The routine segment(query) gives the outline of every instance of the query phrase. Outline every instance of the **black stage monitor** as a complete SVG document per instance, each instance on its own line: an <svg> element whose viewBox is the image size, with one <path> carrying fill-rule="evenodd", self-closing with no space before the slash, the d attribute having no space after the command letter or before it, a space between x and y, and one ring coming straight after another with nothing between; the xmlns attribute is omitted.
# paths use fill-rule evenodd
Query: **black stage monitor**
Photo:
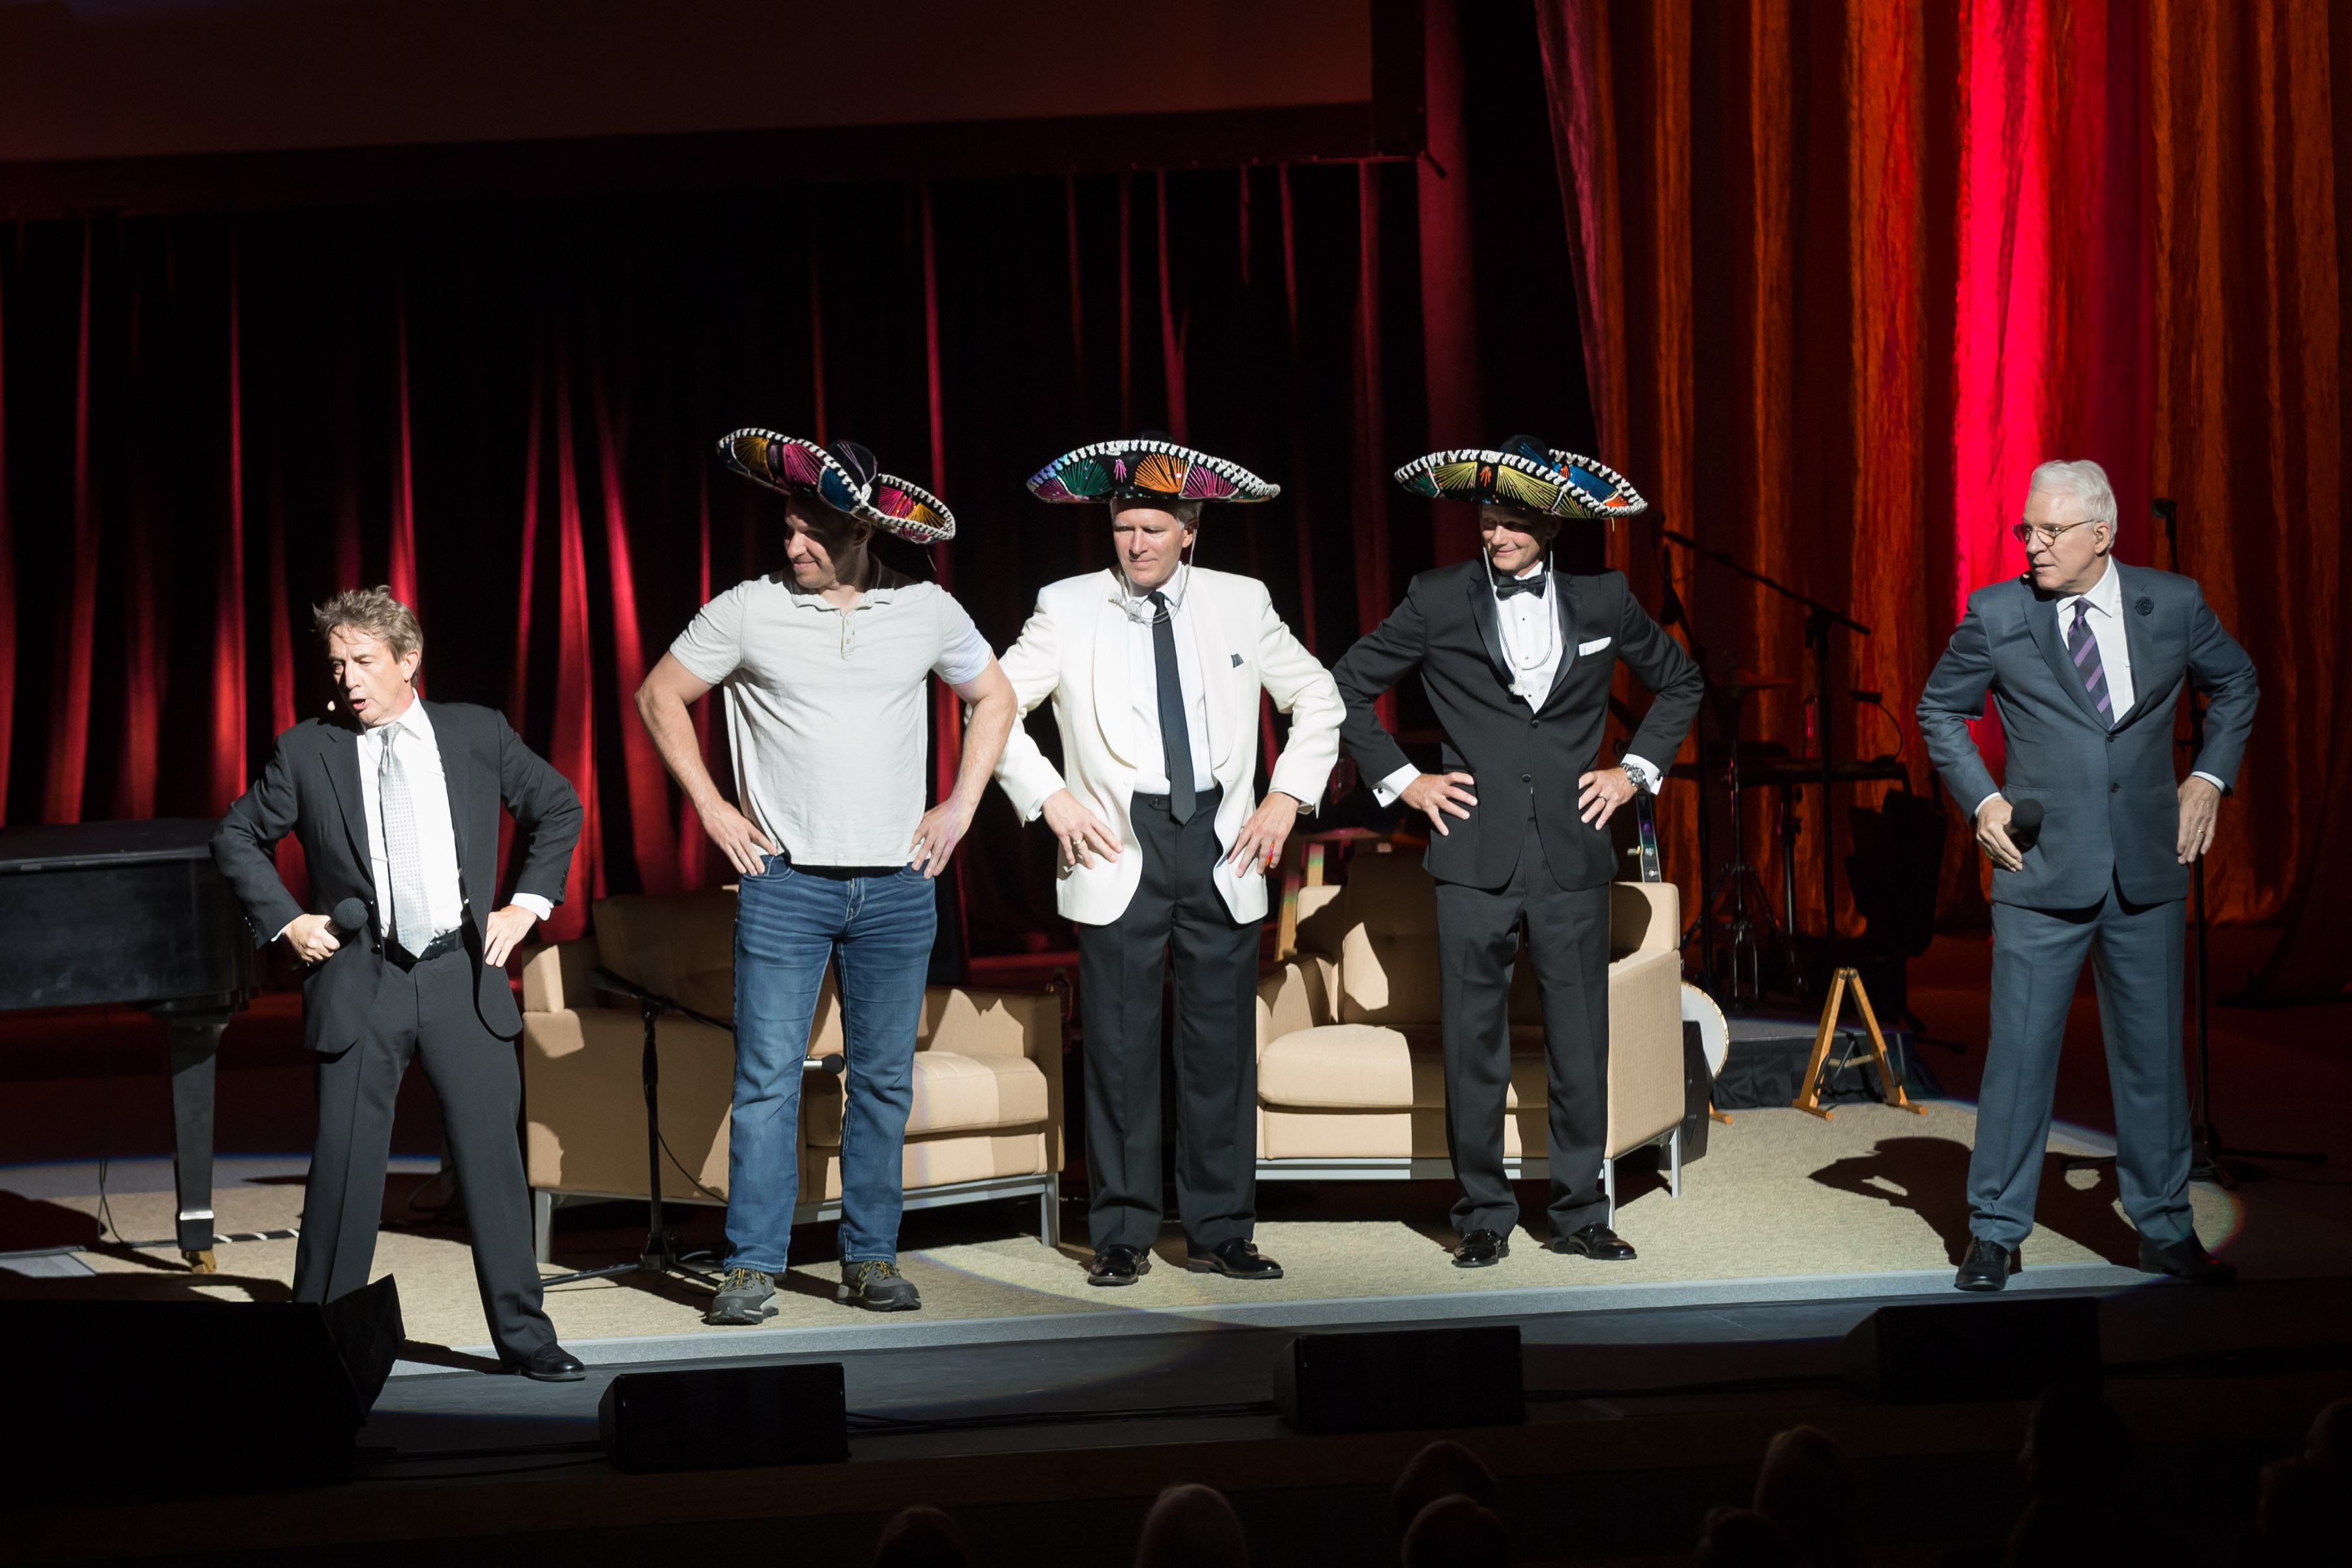
<svg viewBox="0 0 2352 1568"><path fill-rule="evenodd" d="M2030 1399L2060 1384L2096 1391L2102 1376L2096 1298L2058 1297L1937 1302L1882 1307L1854 1327L1843 1341L1844 1373L1849 1385L1869 1397L1901 1403Z"/></svg>
<svg viewBox="0 0 2352 1568"><path fill-rule="evenodd" d="M1284 1420L1305 1433L1339 1433L1518 1424L1525 1420L1519 1330L1509 1324L1422 1331L1304 1333L1286 1345L1274 1368L1276 1400Z"/></svg>
<svg viewBox="0 0 2352 1568"><path fill-rule="evenodd" d="M843 1363L826 1363L624 1373L611 1380L598 1405L600 1434L609 1461L624 1471L677 1471L845 1461L848 1455Z"/></svg>

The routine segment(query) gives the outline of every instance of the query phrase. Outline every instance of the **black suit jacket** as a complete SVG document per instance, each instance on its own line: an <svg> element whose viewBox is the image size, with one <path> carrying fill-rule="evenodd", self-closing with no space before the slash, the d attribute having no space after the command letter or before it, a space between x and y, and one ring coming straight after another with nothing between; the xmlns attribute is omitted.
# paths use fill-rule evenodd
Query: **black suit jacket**
<svg viewBox="0 0 2352 1568"><path fill-rule="evenodd" d="M356 726L311 719L283 731L264 773L231 806L210 840L215 860L241 900L256 944L265 946L304 912L331 912L345 899L357 898L370 911L364 941L338 931L343 945L305 979L306 1044L316 1052L338 1053L358 1041L382 977L383 918L377 906L357 749ZM487 914L496 909L499 814L502 800L530 844L515 889L562 903L569 862L583 817L578 797L562 775L523 743L499 712L478 705L425 704L446 782L483 1023L501 1038L518 1036L522 1026L505 972L481 965ZM295 900L278 875L271 851L289 830L302 846L310 871L310 910Z"/></svg>
<svg viewBox="0 0 2352 1568"><path fill-rule="evenodd" d="M1484 559L1480 558L1416 575L1404 600L1379 627L1358 641L1333 668L1347 711L1341 738L1368 782L1385 778L1410 761L1379 721L1372 702L1416 667L1445 733L1442 767L1474 774L1478 803L1466 822L1448 818L1449 834L1432 836L1424 865L1441 881L1494 889L1509 881L1532 816L1557 880L1569 890L1601 887L1615 878L1615 860L1608 831L1580 821L1577 778L1599 764L1612 667L1622 658L1657 696L1629 749L1663 769L1670 764L1700 707L1704 682L1696 663L1642 609L1620 572L1579 577L1555 573L1549 591L1566 644L1553 689L1538 711L1514 694ZM1585 653L1576 648L1603 639L1608 646Z"/></svg>

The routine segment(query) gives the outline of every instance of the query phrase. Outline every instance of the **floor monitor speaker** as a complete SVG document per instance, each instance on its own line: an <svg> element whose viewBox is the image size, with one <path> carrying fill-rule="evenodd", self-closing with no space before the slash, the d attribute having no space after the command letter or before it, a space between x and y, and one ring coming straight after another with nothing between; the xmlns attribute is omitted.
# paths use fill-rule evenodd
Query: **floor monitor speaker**
<svg viewBox="0 0 2352 1568"><path fill-rule="evenodd" d="M743 1366L619 1374L607 1386L598 1406L600 1435L610 1462L624 1471L677 1471L845 1461L848 1454L843 1363Z"/></svg>
<svg viewBox="0 0 2352 1568"><path fill-rule="evenodd" d="M1519 1331L1516 1324L1421 1331L1304 1333L1286 1344L1275 1367L1276 1401L1284 1420L1305 1433L1340 1433L1517 1424L1525 1420Z"/></svg>
<svg viewBox="0 0 2352 1568"><path fill-rule="evenodd" d="M2096 1299L2092 1296L1976 1300L1881 1307L1854 1327L1843 1341L1844 1373L1849 1384L1867 1396L1899 1403L1968 1401L2034 1398L2053 1385L2067 1384L2096 1390L2101 1381L2101 1354Z"/></svg>

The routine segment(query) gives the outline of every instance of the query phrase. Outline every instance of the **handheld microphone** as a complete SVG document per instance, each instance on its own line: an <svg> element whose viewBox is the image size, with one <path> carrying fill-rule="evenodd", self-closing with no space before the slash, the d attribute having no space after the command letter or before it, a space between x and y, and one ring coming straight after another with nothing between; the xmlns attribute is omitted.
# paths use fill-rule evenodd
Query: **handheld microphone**
<svg viewBox="0 0 2352 1568"><path fill-rule="evenodd" d="M364 931L367 921L367 909L362 900L353 897L341 901L335 908L331 918L333 925L340 932L356 934Z"/></svg>
<svg viewBox="0 0 2352 1568"><path fill-rule="evenodd" d="M2028 798L2015 803L2007 829L2008 837L2021 855L2033 847L2042 828L2045 813L2044 804L2037 798Z"/></svg>

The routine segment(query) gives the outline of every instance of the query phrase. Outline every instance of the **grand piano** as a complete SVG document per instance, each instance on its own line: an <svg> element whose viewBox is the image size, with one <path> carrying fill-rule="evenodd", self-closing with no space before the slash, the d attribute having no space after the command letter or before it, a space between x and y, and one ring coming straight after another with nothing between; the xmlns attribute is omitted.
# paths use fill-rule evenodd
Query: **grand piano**
<svg viewBox="0 0 2352 1568"><path fill-rule="evenodd" d="M222 1031L257 989L257 955L233 893L214 865L207 844L215 824L207 818L0 827L0 1011L117 1005L144 1009L166 1026L173 1108L177 1246L193 1268L208 1273L215 1268L212 1178L215 1057Z"/></svg>

